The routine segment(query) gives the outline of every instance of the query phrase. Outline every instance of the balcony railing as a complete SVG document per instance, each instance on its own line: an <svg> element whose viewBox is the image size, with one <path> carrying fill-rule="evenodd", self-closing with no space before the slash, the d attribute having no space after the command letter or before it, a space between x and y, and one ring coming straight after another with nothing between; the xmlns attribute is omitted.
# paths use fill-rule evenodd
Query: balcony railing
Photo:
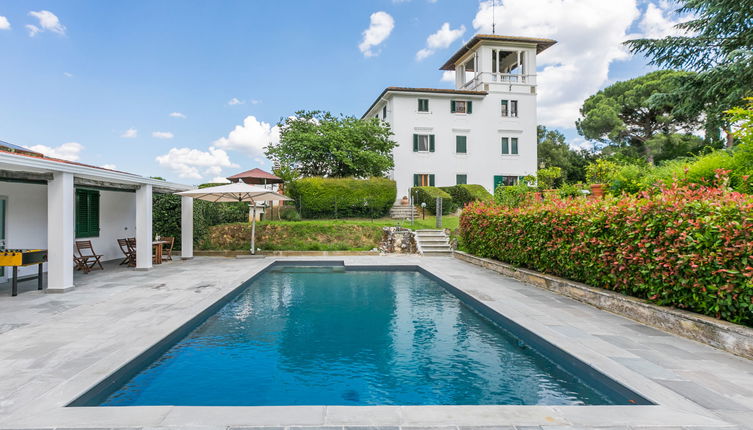
<svg viewBox="0 0 753 430"><path fill-rule="evenodd" d="M497 73L483 72L478 74L477 74L470 80L462 85L460 89L474 89L485 83L519 84L532 84L535 75Z"/></svg>

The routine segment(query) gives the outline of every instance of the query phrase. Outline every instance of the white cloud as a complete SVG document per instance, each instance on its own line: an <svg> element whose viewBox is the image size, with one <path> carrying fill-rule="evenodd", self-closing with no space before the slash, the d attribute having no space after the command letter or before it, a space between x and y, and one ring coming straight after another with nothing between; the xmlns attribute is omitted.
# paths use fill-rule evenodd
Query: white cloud
<svg viewBox="0 0 753 430"><path fill-rule="evenodd" d="M438 31L428 36L426 43L426 47L420 50L416 54L416 59L419 61L424 59L433 54L440 49L444 49L448 47L465 33L466 29L464 25L462 25L458 28L451 30L449 22L444 22Z"/></svg>
<svg viewBox="0 0 753 430"><path fill-rule="evenodd" d="M230 183L230 181L225 177L217 176L213 178L212 178L210 182L213 183Z"/></svg>
<svg viewBox="0 0 753 430"><path fill-rule="evenodd" d="M206 151L188 148L171 148L167 154L156 157L158 164L177 173L179 177L184 178L200 179L204 177L218 176L222 173L222 168L229 167L236 168L240 166L231 162L227 154L224 150L211 147Z"/></svg>
<svg viewBox="0 0 753 430"><path fill-rule="evenodd" d="M394 27L394 18L387 13L382 11L374 12L370 17L370 25L363 33L363 39L359 45L359 49L365 57L370 57L378 55L379 51L372 49L377 47L387 39L391 33Z"/></svg>
<svg viewBox="0 0 753 430"><path fill-rule="evenodd" d="M115 170L117 166L114 164L103 164L105 165L101 165L100 167L111 170Z"/></svg>
<svg viewBox="0 0 753 430"><path fill-rule="evenodd" d="M39 27L36 26L31 24L29 24L25 25L25 27L29 32L29 36L32 37L33 37L38 33L42 31Z"/></svg>
<svg viewBox="0 0 753 430"><path fill-rule="evenodd" d="M169 116L175 118L185 119L187 118L186 115L180 112L173 112L169 114Z"/></svg>
<svg viewBox="0 0 753 430"><path fill-rule="evenodd" d="M237 105L244 104L245 102L237 98L233 97L232 99L228 101L228 105Z"/></svg>
<svg viewBox="0 0 753 430"><path fill-rule="evenodd" d="M138 130L134 128L129 128L120 135L121 138L136 138L138 135Z"/></svg>
<svg viewBox="0 0 753 430"><path fill-rule="evenodd" d="M213 145L218 148L242 152L252 157L263 157L264 149L272 142L277 143L279 140L279 127L268 123L257 120L254 116L247 116L244 120L242 125L238 125L225 137L220 138L214 141Z"/></svg>
<svg viewBox="0 0 753 430"><path fill-rule="evenodd" d="M72 78L75 76L72 73L68 72L64 72L63 75L67 78Z"/></svg>
<svg viewBox="0 0 753 430"><path fill-rule="evenodd" d="M11 29L11 25L8 19L4 16L0 16L0 30L9 30Z"/></svg>
<svg viewBox="0 0 753 430"><path fill-rule="evenodd" d="M66 28L60 22L58 17L50 11L44 10L39 11L30 11L29 15L38 19L38 25L26 25L26 27L29 31L29 35L33 37L38 33L45 31L50 31L61 35L65 35Z"/></svg>
<svg viewBox="0 0 753 430"><path fill-rule="evenodd" d="M155 132L152 132L152 137L160 139L172 139L174 136L174 134L170 132L157 131L153 131Z"/></svg>
<svg viewBox="0 0 753 430"><path fill-rule="evenodd" d="M685 31L675 28L676 25L691 18L693 16L680 16L673 11L677 6L665 0L661 0L658 4L649 3L640 21L638 26L641 32L641 37L657 39L669 36L679 36L686 35Z"/></svg>
<svg viewBox="0 0 753 430"><path fill-rule="evenodd" d="M629 58L629 53L621 43L630 38L627 31L640 14L635 0L506 0L496 4L496 29L504 29L505 34L556 39L558 43L537 56L538 65L539 123L552 127L573 127L583 100L608 83L608 72L612 62ZM474 29L483 33L490 33L492 25L492 1L483 1L473 22Z"/></svg>
<svg viewBox="0 0 753 430"><path fill-rule="evenodd" d="M448 71L444 71L443 70L442 75L440 80L443 82L449 82L454 83L456 79L455 71L454 70L450 70Z"/></svg>
<svg viewBox="0 0 753 430"><path fill-rule="evenodd" d="M260 100L256 99L252 99L251 98L250 103L254 105L260 104L263 102Z"/></svg>
<svg viewBox="0 0 753 430"><path fill-rule="evenodd" d="M76 142L68 142L56 147L51 147L44 145L35 145L29 148L33 151L44 154L45 156L62 159L70 161L76 161L80 159L79 154L84 148L84 146Z"/></svg>

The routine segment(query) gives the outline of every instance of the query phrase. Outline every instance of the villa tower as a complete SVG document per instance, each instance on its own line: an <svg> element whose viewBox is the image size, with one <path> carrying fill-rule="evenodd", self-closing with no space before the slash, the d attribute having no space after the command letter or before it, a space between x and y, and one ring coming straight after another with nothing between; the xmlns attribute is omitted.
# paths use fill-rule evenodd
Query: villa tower
<svg viewBox="0 0 753 430"><path fill-rule="evenodd" d="M524 176L537 173L536 55L557 42L549 39L487 35L476 35L450 58L440 69L455 72L455 89L387 87L364 114L364 118L378 118L390 124L398 146L394 151L395 166L390 176L397 182L398 199L407 194L412 186L448 186L458 184L481 184L491 192L498 186L515 184Z"/></svg>

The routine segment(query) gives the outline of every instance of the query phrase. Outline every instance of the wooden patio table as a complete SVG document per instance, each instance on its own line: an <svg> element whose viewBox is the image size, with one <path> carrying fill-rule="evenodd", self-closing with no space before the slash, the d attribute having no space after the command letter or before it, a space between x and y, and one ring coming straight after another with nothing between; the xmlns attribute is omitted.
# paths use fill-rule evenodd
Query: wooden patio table
<svg viewBox="0 0 753 430"><path fill-rule="evenodd" d="M162 263L162 259L163 245L169 244L170 243L166 241L156 240L152 242L153 246L154 253L153 258L153 264L160 264Z"/></svg>

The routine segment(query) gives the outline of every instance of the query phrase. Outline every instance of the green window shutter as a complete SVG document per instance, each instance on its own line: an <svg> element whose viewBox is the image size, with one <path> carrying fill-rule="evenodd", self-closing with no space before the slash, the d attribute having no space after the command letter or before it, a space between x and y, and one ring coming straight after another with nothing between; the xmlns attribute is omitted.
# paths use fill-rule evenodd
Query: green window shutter
<svg viewBox="0 0 753 430"><path fill-rule="evenodd" d="M501 100L501 116L505 117L509 116L509 111L508 100Z"/></svg>
<svg viewBox="0 0 753 430"><path fill-rule="evenodd" d="M518 154L518 138L512 138L511 141L511 154Z"/></svg>
<svg viewBox="0 0 753 430"><path fill-rule="evenodd" d="M467 107L467 114L471 114L472 112L472 101L467 101L466 105Z"/></svg>
<svg viewBox="0 0 753 430"><path fill-rule="evenodd" d="M456 153L467 153L467 137L465 136L456 136Z"/></svg>
<svg viewBox="0 0 753 430"><path fill-rule="evenodd" d="M413 134L413 152L418 152L418 141L419 139L417 134Z"/></svg>
<svg viewBox="0 0 753 430"><path fill-rule="evenodd" d="M98 237L100 229L99 224L99 201L100 195L98 191L93 191L89 193L89 234L94 237Z"/></svg>
<svg viewBox="0 0 753 430"><path fill-rule="evenodd" d="M456 111L456 105L454 100L451 100L451 106L450 104L451 109L451 113L455 113Z"/></svg>
<svg viewBox="0 0 753 430"><path fill-rule="evenodd" d="M75 218L75 234L77 238L98 237L100 228L99 223L99 191L89 190L77 189L75 195L76 199Z"/></svg>
<svg viewBox="0 0 753 430"><path fill-rule="evenodd" d="M435 175L433 174L429 174L429 186L435 186Z"/></svg>
<svg viewBox="0 0 753 430"><path fill-rule="evenodd" d="M429 152L435 152L435 135L431 134L430 136L429 134Z"/></svg>
<svg viewBox="0 0 753 430"><path fill-rule="evenodd" d="M417 187L420 185L420 175L418 174L414 174L413 176L414 186Z"/></svg>
<svg viewBox="0 0 753 430"><path fill-rule="evenodd" d="M463 174L459 174L457 175L456 176L456 184L459 185L467 184L467 175Z"/></svg>
<svg viewBox="0 0 753 430"><path fill-rule="evenodd" d="M423 100L421 99L417 99L418 106L417 109L419 112L423 111Z"/></svg>
<svg viewBox="0 0 753 430"><path fill-rule="evenodd" d="M75 197L76 210L75 211L75 234L77 238L88 236L88 200L84 190L76 190Z"/></svg>
<svg viewBox="0 0 753 430"><path fill-rule="evenodd" d="M504 155L509 154L509 138L505 137L504 137L502 138L501 139L501 153Z"/></svg>

